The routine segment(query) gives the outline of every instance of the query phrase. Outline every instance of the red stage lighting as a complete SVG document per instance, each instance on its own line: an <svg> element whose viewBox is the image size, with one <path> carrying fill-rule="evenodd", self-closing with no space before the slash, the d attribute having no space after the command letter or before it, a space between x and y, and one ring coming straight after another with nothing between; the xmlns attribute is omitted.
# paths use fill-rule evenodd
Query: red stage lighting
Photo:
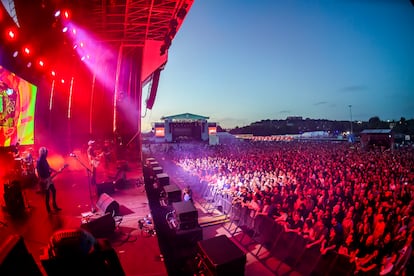
<svg viewBox="0 0 414 276"><path fill-rule="evenodd" d="M39 60L38 63L38 64L40 67L44 67L44 61L43 60Z"/></svg>
<svg viewBox="0 0 414 276"><path fill-rule="evenodd" d="M14 40L16 37L16 35L14 31L12 30L8 30L7 35L8 33L8 37L10 40Z"/></svg>
<svg viewBox="0 0 414 276"><path fill-rule="evenodd" d="M69 19L70 17L70 12L67 10L63 12L63 15L65 19Z"/></svg>
<svg viewBox="0 0 414 276"><path fill-rule="evenodd" d="M52 76L56 76L55 70L54 72L52 69L51 74Z"/></svg>
<svg viewBox="0 0 414 276"><path fill-rule="evenodd" d="M55 17L59 17L61 13L61 11L59 10L57 11L56 11L54 15Z"/></svg>
<svg viewBox="0 0 414 276"><path fill-rule="evenodd" d="M68 31L68 27L64 27L62 30L63 33L66 33Z"/></svg>
<svg viewBox="0 0 414 276"><path fill-rule="evenodd" d="M16 28L10 27L5 30L5 36L6 40L10 41L14 41L18 39L17 38L18 30Z"/></svg>
<svg viewBox="0 0 414 276"><path fill-rule="evenodd" d="M27 68L30 68L32 65L32 63L30 62L27 63Z"/></svg>
<svg viewBox="0 0 414 276"><path fill-rule="evenodd" d="M65 82L65 80L63 79L61 79L61 83L64 84Z"/></svg>

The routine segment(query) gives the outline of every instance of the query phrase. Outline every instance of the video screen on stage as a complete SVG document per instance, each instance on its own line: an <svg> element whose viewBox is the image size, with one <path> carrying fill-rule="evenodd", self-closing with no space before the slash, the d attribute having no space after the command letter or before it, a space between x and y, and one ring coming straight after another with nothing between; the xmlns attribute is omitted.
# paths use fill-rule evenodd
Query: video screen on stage
<svg viewBox="0 0 414 276"><path fill-rule="evenodd" d="M21 145L30 145L34 144L34 128L35 110L37 87L4 68L0 64L0 146L6 147L18 143Z"/></svg>

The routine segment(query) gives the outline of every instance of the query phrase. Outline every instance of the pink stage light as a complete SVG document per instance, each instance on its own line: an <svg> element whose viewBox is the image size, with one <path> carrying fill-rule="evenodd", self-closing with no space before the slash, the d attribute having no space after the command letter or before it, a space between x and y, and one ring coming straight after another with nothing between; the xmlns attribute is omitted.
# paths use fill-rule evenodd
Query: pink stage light
<svg viewBox="0 0 414 276"><path fill-rule="evenodd" d="M63 33L66 33L68 31L68 27L64 27L62 30Z"/></svg>
<svg viewBox="0 0 414 276"><path fill-rule="evenodd" d="M18 55L18 51L16 51L13 53L13 57L16 58Z"/></svg>

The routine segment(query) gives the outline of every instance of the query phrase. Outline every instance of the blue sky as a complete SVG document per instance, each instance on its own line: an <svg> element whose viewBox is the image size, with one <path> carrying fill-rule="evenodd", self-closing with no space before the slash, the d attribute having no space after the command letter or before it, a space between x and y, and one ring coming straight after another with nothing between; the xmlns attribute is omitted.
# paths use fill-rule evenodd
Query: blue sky
<svg viewBox="0 0 414 276"><path fill-rule="evenodd" d="M187 112L210 117L210 121L218 122L224 128L246 125L264 119L284 119L288 116L300 116L313 119L350 120L350 104L353 119L366 121L373 116L378 116L382 120L399 120L401 116L409 119L414 118L414 7L409 0L334 0L330 1L240 0L195 0L169 50L168 62L161 74L156 100L153 109L147 111L142 121L143 130L148 129L151 122L159 121L162 116L174 115ZM143 89L144 100L148 90Z"/></svg>

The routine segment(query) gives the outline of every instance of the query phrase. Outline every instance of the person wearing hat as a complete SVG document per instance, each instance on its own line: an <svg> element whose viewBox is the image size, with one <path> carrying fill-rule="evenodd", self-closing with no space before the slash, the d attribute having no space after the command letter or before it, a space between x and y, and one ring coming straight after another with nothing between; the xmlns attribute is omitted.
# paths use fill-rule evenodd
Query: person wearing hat
<svg viewBox="0 0 414 276"><path fill-rule="evenodd" d="M56 189L52 180L52 172L58 172L51 168L47 160L48 151L46 147L41 147L39 150L39 156L36 167L38 175L43 186L45 191L45 201L47 212L50 213L51 209L49 204L50 198L50 191L52 194L52 206L55 211L59 211L62 209L57 206L56 200Z"/></svg>

